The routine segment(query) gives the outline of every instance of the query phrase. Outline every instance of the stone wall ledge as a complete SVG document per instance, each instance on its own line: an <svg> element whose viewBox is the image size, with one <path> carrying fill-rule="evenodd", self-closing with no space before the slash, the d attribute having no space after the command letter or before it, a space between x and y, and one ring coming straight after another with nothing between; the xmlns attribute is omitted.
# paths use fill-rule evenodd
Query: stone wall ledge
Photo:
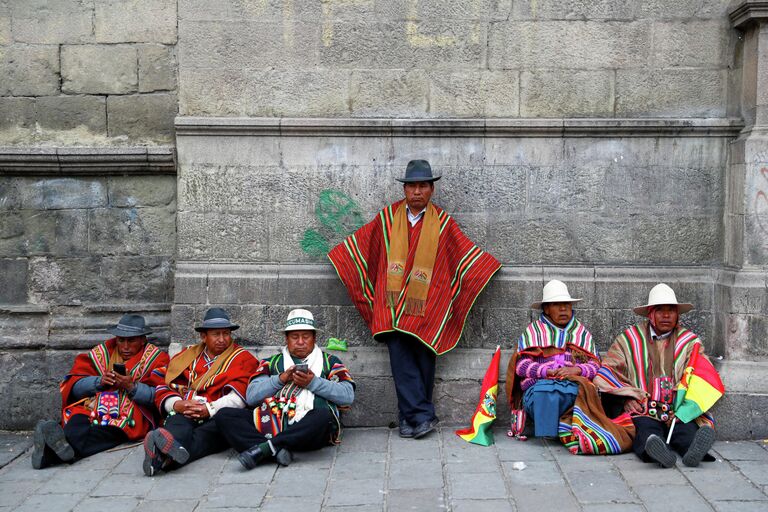
<svg viewBox="0 0 768 512"><path fill-rule="evenodd" d="M0 147L0 175L43 176L96 176L134 174L141 175L176 174L175 149L171 146L131 147L13 147Z"/></svg>
<svg viewBox="0 0 768 512"><path fill-rule="evenodd" d="M524 119L518 118L459 119L399 119L369 118L257 118L180 116L175 119L176 136L296 136L315 137L338 136L377 137L615 137L736 137L744 126L743 120L738 118L583 118Z"/></svg>
<svg viewBox="0 0 768 512"><path fill-rule="evenodd" d="M747 0L740 3L735 4L729 12L729 18L733 27L742 29L748 24L752 22L768 21L768 1L754 0Z"/></svg>

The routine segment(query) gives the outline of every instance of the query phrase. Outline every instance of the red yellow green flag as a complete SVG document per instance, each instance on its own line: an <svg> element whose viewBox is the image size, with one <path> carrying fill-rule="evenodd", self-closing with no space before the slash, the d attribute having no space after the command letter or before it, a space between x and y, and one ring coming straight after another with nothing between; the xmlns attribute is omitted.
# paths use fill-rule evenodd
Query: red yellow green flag
<svg viewBox="0 0 768 512"><path fill-rule="evenodd" d="M700 343L697 343L694 347L687 366L679 383L674 404L675 416L682 422L686 423L696 418L708 410L725 392L724 386L716 370L708 359L699 354Z"/></svg>
<svg viewBox="0 0 768 512"><path fill-rule="evenodd" d="M475 413L472 418L471 426L465 429L457 430L456 434L466 441L484 446L489 446L495 443L492 430L492 424L496 418L496 405L498 389L498 380L501 351L498 345L483 379L479 401Z"/></svg>

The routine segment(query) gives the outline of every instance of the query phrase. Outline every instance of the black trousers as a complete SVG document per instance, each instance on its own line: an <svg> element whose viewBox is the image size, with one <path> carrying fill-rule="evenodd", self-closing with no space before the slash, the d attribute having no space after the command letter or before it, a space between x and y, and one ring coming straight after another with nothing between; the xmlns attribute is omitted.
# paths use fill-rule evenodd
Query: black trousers
<svg viewBox="0 0 768 512"><path fill-rule="evenodd" d="M412 426L416 426L424 422L436 419L435 409L432 401L436 366L436 356L416 338L410 335L398 331L382 334L377 338L386 343L389 351L391 369L394 381L398 403L399 420L405 420Z"/></svg>
<svg viewBox="0 0 768 512"><path fill-rule="evenodd" d="M226 440L221 434L217 427L216 422L211 418L200 423L181 414L177 414L168 417L164 426L173 436L190 454L189 463L205 456L223 451L228 447ZM174 464L167 469L175 469L180 465ZM217 414L221 414L222 409Z"/></svg>
<svg viewBox="0 0 768 512"><path fill-rule="evenodd" d="M655 434L666 442L669 429L666 424L646 416L638 416L633 418L633 422L636 428L636 434L633 443L633 451L645 462L656 462L645 453L645 445L646 441L650 435ZM681 455L685 454L692 441L699 427L694 421L687 423L682 423L678 421L675 424L669 447Z"/></svg>
<svg viewBox="0 0 768 512"><path fill-rule="evenodd" d="M72 447L78 459L87 457L115 447L128 441L128 437L122 429L112 426L108 426L94 425L89 416L82 414L74 414L64 427L64 431L67 441Z"/></svg>
<svg viewBox="0 0 768 512"><path fill-rule="evenodd" d="M316 450L329 445L331 439L338 427L336 419L331 411L325 407L314 409L306 414L300 421L289 426L271 439L272 445L277 449L283 448L293 451L307 451ZM255 445L266 442L268 438L258 431L254 424L253 417L254 411L250 409L225 408L218 411L214 418L221 433L235 450L239 452L245 451Z"/></svg>

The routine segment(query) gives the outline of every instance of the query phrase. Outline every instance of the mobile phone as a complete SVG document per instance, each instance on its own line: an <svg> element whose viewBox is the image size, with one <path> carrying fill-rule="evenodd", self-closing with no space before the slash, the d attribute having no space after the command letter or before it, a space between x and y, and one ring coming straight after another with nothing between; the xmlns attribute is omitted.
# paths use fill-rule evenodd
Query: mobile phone
<svg viewBox="0 0 768 512"><path fill-rule="evenodd" d="M306 373L310 370L307 363L301 363L294 366L295 370L296 371L304 373Z"/></svg>
<svg viewBox="0 0 768 512"><path fill-rule="evenodd" d="M121 363L114 363L113 366L113 371L117 374L124 376L126 375L126 368L125 364Z"/></svg>

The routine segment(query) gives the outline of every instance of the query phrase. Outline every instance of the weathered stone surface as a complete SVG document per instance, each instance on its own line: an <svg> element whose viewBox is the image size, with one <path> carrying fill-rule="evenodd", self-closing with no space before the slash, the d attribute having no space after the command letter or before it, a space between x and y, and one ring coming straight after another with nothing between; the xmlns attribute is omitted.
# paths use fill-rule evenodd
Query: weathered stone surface
<svg viewBox="0 0 768 512"><path fill-rule="evenodd" d="M11 257L34 255L76 256L86 254L88 246L87 223L87 212L80 210L54 210L40 211L24 210L20 212L9 213L0 217L0 256Z"/></svg>
<svg viewBox="0 0 768 512"><path fill-rule="evenodd" d="M47 96L36 99L36 118L39 125L45 128L56 130L70 130L81 126L95 133L102 134L106 132L106 102L104 97L98 96Z"/></svg>
<svg viewBox="0 0 768 512"><path fill-rule="evenodd" d="M725 114L725 102L726 72L719 70L680 69L659 71L641 70L628 70L618 69L616 79L616 116L655 116L720 117ZM661 88L665 94L657 94Z"/></svg>
<svg viewBox="0 0 768 512"><path fill-rule="evenodd" d="M659 18L690 18L694 17L705 18L716 18L725 16L733 3L723 0L681 0L671 4L663 0L651 0L639 3L637 14L640 17Z"/></svg>
<svg viewBox="0 0 768 512"><path fill-rule="evenodd" d="M173 120L176 114L177 107L175 94L165 93L132 95L122 96L110 96L107 100L107 112L110 137L125 135L132 139L148 138L158 140L170 140L173 134Z"/></svg>
<svg viewBox="0 0 768 512"><path fill-rule="evenodd" d="M652 31L654 46L653 62L658 68L684 67L723 67L727 64L729 47L730 27L724 19L707 21L663 22L654 23Z"/></svg>
<svg viewBox="0 0 768 512"><path fill-rule="evenodd" d="M232 214L205 214L189 212L179 212L177 216L178 242L178 253L180 258L188 260L215 260L267 261L269 252L268 225L263 219Z"/></svg>
<svg viewBox="0 0 768 512"><path fill-rule="evenodd" d="M90 254L107 255L169 255L175 253L175 207L166 208L142 207L94 209L89 212L89 250Z"/></svg>
<svg viewBox="0 0 768 512"><path fill-rule="evenodd" d="M137 55L135 46L125 45L82 45L76 46L66 45L61 48L62 84L63 93L123 94L137 91Z"/></svg>
<svg viewBox="0 0 768 512"><path fill-rule="evenodd" d="M101 43L142 42L155 42L169 44L175 44L177 39L177 2L172 0L133 0L128 2L120 0L104 0L95 3L94 28L96 40Z"/></svg>
<svg viewBox="0 0 768 512"><path fill-rule="evenodd" d="M176 58L174 47L162 45L142 45L138 47L139 69L139 92L150 92L176 89L176 79L177 71Z"/></svg>
<svg viewBox="0 0 768 512"><path fill-rule="evenodd" d="M168 206L174 202L176 195L176 179L172 176L148 176L144 177L109 177L107 183L110 206L122 207Z"/></svg>
<svg viewBox="0 0 768 512"><path fill-rule="evenodd" d="M0 57L0 73L4 78L0 84L0 95L29 96L37 96L57 94L59 90L59 47L50 45L27 45L15 44L5 48Z"/></svg>
<svg viewBox="0 0 768 512"><path fill-rule="evenodd" d="M45 0L31 0L27 1L10 1L13 31L13 36L16 41L33 43L52 44L85 43L93 41L93 2L85 2L81 0L64 0L53 2Z"/></svg>
<svg viewBox="0 0 768 512"><path fill-rule="evenodd" d="M368 117L384 116L393 110L397 111L401 117L417 117L425 115L428 110L428 102L429 82L425 72L418 70L404 71L398 70L372 70L370 71L354 71L350 79L350 109L353 116Z"/></svg>
<svg viewBox="0 0 768 512"><path fill-rule="evenodd" d="M0 304L24 304L27 300L27 259L8 259L4 258L0 260L0 275L4 276L3 285L0 289Z"/></svg>
<svg viewBox="0 0 768 512"><path fill-rule="evenodd" d="M21 207L26 210L48 210L71 209L82 209L107 206L107 192L104 180L96 178L19 178L19 188Z"/></svg>
<svg viewBox="0 0 768 512"><path fill-rule="evenodd" d="M431 114L441 117L517 117L519 113L519 82L517 72L493 71L483 71L451 72L430 72L430 101L429 108Z"/></svg>
<svg viewBox="0 0 768 512"><path fill-rule="evenodd" d="M632 20L636 17L637 7L637 2L630 0L537 0L524 0L512 2L512 19L555 20L598 20L602 19L617 20Z"/></svg>
<svg viewBox="0 0 768 512"><path fill-rule="evenodd" d="M6 45L10 43L12 38L11 27L11 21L10 8L8 0L0 0L0 45Z"/></svg>
<svg viewBox="0 0 768 512"><path fill-rule="evenodd" d="M522 72L520 79L520 114L524 117L610 117L614 109L614 71L556 71L546 71Z"/></svg>
<svg viewBox="0 0 768 512"><path fill-rule="evenodd" d="M648 62L651 38L650 25L644 21L622 22L558 21L524 22L511 21L492 24L489 30L488 65L490 69L519 69L534 70L542 67L572 69L629 68L643 68Z"/></svg>
<svg viewBox="0 0 768 512"><path fill-rule="evenodd" d="M0 129L5 129L13 127L28 128L33 127L36 119L36 107L34 98L26 97L0 97Z"/></svg>

